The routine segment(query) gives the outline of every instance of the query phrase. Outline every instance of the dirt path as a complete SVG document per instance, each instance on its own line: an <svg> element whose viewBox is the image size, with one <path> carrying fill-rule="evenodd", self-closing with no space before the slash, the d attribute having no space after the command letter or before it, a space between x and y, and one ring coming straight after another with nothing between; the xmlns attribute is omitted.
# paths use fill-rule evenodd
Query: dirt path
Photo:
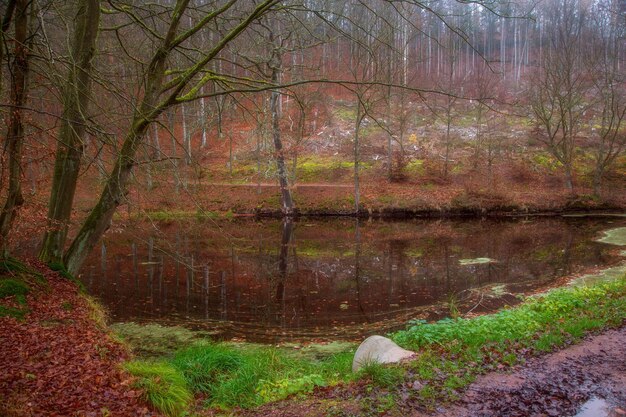
<svg viewBox="0 0 626 417"><path fill-rule="evenodd" d="M599 411L589 414L596 417L609 416L626 416L626 354L626 326L618 330L611 330L599 335L590 337L581 343L546 356L532 359L522 366L515 368L510 374L490 373L481 377L471 385L459 403L455 406L439 410L437 416L461 417L480 416L488 417L545 416L575 416L582 404L593 398L605 399L612 410L604 413ZM413 417L422 417L421 413Z"/></svg>

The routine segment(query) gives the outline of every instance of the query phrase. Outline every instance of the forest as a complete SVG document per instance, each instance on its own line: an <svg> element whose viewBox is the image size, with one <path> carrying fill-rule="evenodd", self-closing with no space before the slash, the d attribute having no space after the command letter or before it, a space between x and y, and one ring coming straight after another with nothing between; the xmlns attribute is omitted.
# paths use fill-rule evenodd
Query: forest
<svg viewBox="0 0 626 417"><path fill-rule="evenodd" d="M0 346L20 351L20 342L8 334L30 333L34 347L55 336L46 330L25 331L53 310L78 328L69 331L67 352L76 349L76 335L86 331L101 353L86 365L105 373L111 386L135 388L109 396L119 400L96 406L116 415L152 415L142 404L167 415L203 415L239 407L251 415L276 415L271 402L340 385L341 415L417 415L435 410L439 401L456 401L477 375L521 362L510 358L555 351L598 329L616 328L622 339L626 309L623 257L626 181L626 2L617 0L6 0L0 2L0 241ZM356 380L344 369L354 352L353 341L387 331L399 346L425 352L410 369L370 366ZM59 392L40 402L26 395L32 373L7 360L0 370L0 412L9 415L43 415L65 401ZM589 298L584 326L550 306ZM483 313L496 333L478 342L456 327L464 319L472 330ZM549 291L581 276L605 275L616 279L583 289ZM571 416L585 400L600 396L598 389L556 408ZM374 389L368 411L352 412L351 398ZM603 398L617 408L626 406L626 392L607 387ZM328 409L297 402L294 415L334 415ZM295 359L291 352L271 350L271 343L292 344L311 351ZM176 347L151 348L150 332L175 341ZM171 375L169 393L151 395L163 375ZM256 375L251 382L220 374L230 369ZM499 310L520 303L520 298L548 291L545 300L528 298L514 310ZM520 329L498 327L509 311ZM90 308L114 322L94 324ZM457 342L428 333L432 324ZM477 362L487 364L462 375L460 369ZM552 329L554 319L579 330ZM435 367L448 375L438 379L425 368ZM505 414L495 395L493 416ZM259 375L254 360L274 371ZM194 374L194 359L210 378ZM245 348L216 343L255 342ZM104 397L81 389L79 398ZM542 312L528 325L526 311ZM91 296L81 298L70 279ZM206 335L212 348L198 349ZM56 413L85 412L75 406ZM309 343L340 347L336 352ZM600 293L616 302L606 306ZM470 353L461 358L454 345Z"/></svg>

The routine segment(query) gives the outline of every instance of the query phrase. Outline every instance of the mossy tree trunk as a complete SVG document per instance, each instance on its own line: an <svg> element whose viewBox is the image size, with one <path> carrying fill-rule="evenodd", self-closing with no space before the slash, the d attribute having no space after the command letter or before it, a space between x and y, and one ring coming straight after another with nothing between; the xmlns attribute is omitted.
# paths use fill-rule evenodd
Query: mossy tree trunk
<svg viewBox="0 0 626 417"><path fill-rule="evenodd" d="M91 94L92 62L94 55L100 17L100 2L96 0L80 0L77 4L76 16L75 20L76 24L70 54L71 65L63 93L64 108L56 154L55 167L48 211L48 223L39 257L46 262L58 262L62 260L81 163L84 151L84 137L86 128L88 107Z"/></svg>
<svg viewBox="0 0 626 417"><path fill-rule="evenodd" d="M24 135L24 106L27 96L28 66L28 52L26 43L28 36L28 7L31 2L27 0L17 0L15 4L14 33L14 50L13 59L10 65L10 112L8 118L6 145L8 160L8 186L7 197L0 213L0 255L4 256L7 252L7 238L18 210L24 201L21 189L21 180L22 168L21 164Z"/></svg>

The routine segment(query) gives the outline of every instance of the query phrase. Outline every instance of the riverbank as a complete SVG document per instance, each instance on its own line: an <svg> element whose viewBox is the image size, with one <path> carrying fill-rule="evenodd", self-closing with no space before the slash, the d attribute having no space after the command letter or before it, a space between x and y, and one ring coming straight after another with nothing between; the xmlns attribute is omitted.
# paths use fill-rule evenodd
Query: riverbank
<svg viewBox="0 0 626 417"><path fill-rule="evenodd" d="M557 189L527 189L515 184L508 184L497 190L456 185L389 184L364 185L357 214L355 207L353 191L349 185L317 184L300 184L292 190L295 203L294 215L303 217L350 216L381 218L389 218L493 216L556 215L577 213L622 212L626 209L626 195L611 193L599 198L592 195L590 190L580 190L576 195ZM282 217L279 187L268 183L257 187L253 184L197 183L177 192L185 199L178 199L175 205L165 199L135 195L136 204L120 216L144 216L157 219L172 218L190 214L202 217L232 217L237 216Z"/></svg>

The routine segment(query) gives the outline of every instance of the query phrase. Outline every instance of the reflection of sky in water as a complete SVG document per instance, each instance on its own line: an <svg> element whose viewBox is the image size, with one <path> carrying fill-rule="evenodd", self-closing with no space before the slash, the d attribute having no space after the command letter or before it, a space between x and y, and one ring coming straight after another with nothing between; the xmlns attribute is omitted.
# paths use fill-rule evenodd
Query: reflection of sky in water
<svg viewBox="0 0 626 417"><path fill-rule="evenodd" d="M151 321L184 324L218 330L226 337L239 336L254 340L271 340L294 337L321 337L332 334L349 336L393 328L429 306L440 304L426 312L446 309L440 305L453 303L462 310L480 311L516 301L512 295L544 287L562 276L612 262L611 246L593 242L600 230L616 226L603 219L537 219L526 221L455 221L357 222L353 219L313 220L307 219L294 224L277 221L228 223L217 226L213 223L193 221L163 225L158 230L151 226L140 232L110 233L99 251L94 251L81 276L89 290L103 301L116 321Z"/></svg>

